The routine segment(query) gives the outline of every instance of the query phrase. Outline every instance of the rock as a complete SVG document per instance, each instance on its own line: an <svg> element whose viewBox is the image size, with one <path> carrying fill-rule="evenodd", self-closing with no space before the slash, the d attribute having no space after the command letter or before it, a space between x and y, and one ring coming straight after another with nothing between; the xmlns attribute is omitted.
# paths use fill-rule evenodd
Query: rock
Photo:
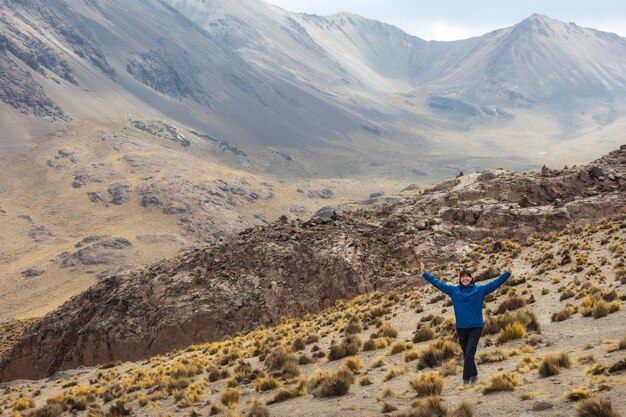
<svg viewBox="0 0 626 417"><path fill-rule="evenodd" d="M312 219L318 218L326 218L330 219L336 212L335 208L330 206L325 206L327 207L323 207L313 214Z"/></svg>
<svg viewBox="0 0 626 417"><path fill-rule="evenodd" d="M118 264L124 261L129 255L126 250L133 245L127 239L111 237L89 237L76 244L75 246L82 248L74 253L65 255L61 257L61 266L66 268L81 265Z"/></svg>
<svg viewBox="0 0 626 417"><path fill-rule="evenodd" d="M44 274L45 272L44 270L39 268L33 267L31 267L21 272L21 275L26 278L30 278L40 276Z"/></svg>
<svg viewBox="0 0 626 417"><path fill-rule="evenodd" d="M370 194L369 197L371 199L377 198L383 196L385 193L381 191L377 192L375 192Z"/></svg>
<svg viewBox="0 0 626 417"><path fill-rule="evenodd" d="M600 167L596 166L591 166L587 171L590 177L594 179L598 179L604 176L604 172L603 171Z"/></svg>
<svg viewBox="0 0 626 417"><path fill-rule="evenodd" d="M542 411L550 409L554 407L555 406L551 403L544 401L538 401L533 404L532 410L535 411Z"/></svg>
<svg viewBox="0 0 626 417"><path fill-rule="evenodd" d="M290 213L298 214L299 215L306 214L308 210L303 206L299 204L294 204L290 206Z"/></svg>
<svg viewBox="0 0 626 417"><path fill-rule="evenodd" d="M33 225L29 231L29 237L33 239L34 241L39 242L44 242L55 235L43 225Z"/></svg>
<svg viewBox="0 0 626 417"><path fill-rule="evenodd" d="M417 185L415 184L411 184L401 190L401 192L412 191L417 189Z"/></svg>
<svg viewBox="0 0 626 417"><path fill-rule="evenodd" d="M147 244L151 244L171 242L177 242L178 240L175 235L169 234L163 235L142 235L135 237L140 241Z"/></svg>
<svg viewBox="0 0 626 417"><path fill-rule="evenodd" d="M96 192L88 192L87 195L89 199L92 203L97 203L101 201L102 201L102 197Z"/></svg>
<svg viewBox="0 0 626 417"><path fill-rule="evenodd" d="M312 199L333 199L334 195L333 191L327 188L326 188L319 190L308 190L300 188L297 188L296 192L303 193L307 198Z"/></svg>
<svg viewBox="0 0 626 417"><path fill-rule="evenodd" d="M113 184L108 187L108 192L111 197L110 203L117 205L120 205L124 203L129 200L129 198L131 187L126 184Z"/></svg>

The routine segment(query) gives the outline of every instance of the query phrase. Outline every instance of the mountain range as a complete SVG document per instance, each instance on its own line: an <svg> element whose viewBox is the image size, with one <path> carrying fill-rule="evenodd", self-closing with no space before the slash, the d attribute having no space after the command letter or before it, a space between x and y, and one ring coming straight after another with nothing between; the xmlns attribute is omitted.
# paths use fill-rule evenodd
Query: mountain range
<svg viewBox="0 0 626 417"><path fill-rule="evenodd" d="M142 0L137 2L68 0L55 2L3 0L0 6L0 64L3 68L0 86L4 157L48 133L84 119L109 120L126 113L151 115L188 126L211 137L262 148L271 147L304 152L302 159L332 160L330 173L307 171L303 175L363 175L372 173L361 163L368 158L381 165L398 167L372 170L389 177L416 177L415 172L436 172L438 180L452 174L453 169L493 168L506 162L521 167L536 166L538 160L556 162L584 160L591 144L596 157L620 144L612 135L623 122L624 93L626 89L626 38L533 14L519 24L474 38L451 42L425 41L386 24L344 13L326 17L288 12L258 0L223 1L219 0ZM443 154L456 162L443 173L438 158ZM278 174L268 167L255 169ZM450 158L452 148L458 157ZM348 173L341 170L348 162Z"/></svg>

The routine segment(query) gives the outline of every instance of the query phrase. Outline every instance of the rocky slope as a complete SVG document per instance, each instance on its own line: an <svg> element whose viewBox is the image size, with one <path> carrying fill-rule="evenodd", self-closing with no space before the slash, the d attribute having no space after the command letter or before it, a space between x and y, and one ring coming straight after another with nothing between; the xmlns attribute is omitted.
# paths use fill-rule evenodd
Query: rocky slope
<svg viewBox="0 0 626 417"><path fill-rule="evenodd" d="M251 228L232 238L132 272L110 277L69 301L26 331L24 337L3 360L0 369L1 380L43 377L62 369L117 360L137 359L197 342L217 339L239 331L276 323L285 315L303 315L333 304L336 300L377 289L402 286L398 278L411 279L406 273L415 263L415 252L430 262L456 261L481 238L508 239L527 236L618 214L626 204L626 150L625 146L586 166L522 173L499 170L462 176L438 185L418 196L402 198L369 210L343 210L306 221L289 220L285 217L270 225Z"/></svg>
<svg viewBox="0 0 626 417"><path fill-rule="evenodd" d="M477 350L478 383L462 385L462 359L454 329L454 317L448 298L430 285L416 285L407 291L377 291L339 302L317 314L300 317L283 317L280 324L242 333L212 343L189 345L182 349L135 362L111 362L95 368L85 367L59 372L52 377L34 381L19 380L1 384L0 414L26 417L59 416L103 417L124 415L188 417L212 415L261 417L294 415L305 417L333 416L360 417L364 416L407 417L445 416L454 417L542 416L619 417L626 411L626 359L625 310L626 261L623 244L626 237L626 211L615 218L554 231L518 241L486 239L460 260L475 272L480 286L500 272L509 259L513 258L513 275L503 286L485 298L483 335ZM429 264L427 268L449 284L457 283L458 264Z"/></svg>

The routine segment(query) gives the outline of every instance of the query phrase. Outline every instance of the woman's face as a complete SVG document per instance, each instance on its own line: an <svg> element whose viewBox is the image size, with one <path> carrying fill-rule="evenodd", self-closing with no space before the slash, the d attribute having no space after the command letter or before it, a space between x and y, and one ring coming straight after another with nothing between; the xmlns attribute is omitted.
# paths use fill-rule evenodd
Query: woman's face
<svg viewBox="0 0 626 417"><path fill-rule="evenodd" d="M460 279L462 285L465 286L466 286L470 284L472 280L471 276L467 275L468 274L463 274Z"/></svg>

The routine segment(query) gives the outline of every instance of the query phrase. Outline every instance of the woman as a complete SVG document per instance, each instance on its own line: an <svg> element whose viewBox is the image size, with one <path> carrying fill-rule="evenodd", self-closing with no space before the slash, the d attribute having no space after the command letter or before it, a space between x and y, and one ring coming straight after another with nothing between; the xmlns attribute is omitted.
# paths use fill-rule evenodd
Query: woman
<svg viewBox="0 0 626 417"><path fill-rule="evenodd" d="M486 295L491 293L503 284L510 277L512 270L512 261L509 259L507 271L496 279L485 285L475 285L470 271L462 269L459 274L459 285L451 285L444 283L425 271L424 263L420 261L421 274L430 284L451 297L455 315L457 335L464 355L463 380L464 384L476 383L478 374L474 358L484 323L482 313L483 300Z"/></svg>

